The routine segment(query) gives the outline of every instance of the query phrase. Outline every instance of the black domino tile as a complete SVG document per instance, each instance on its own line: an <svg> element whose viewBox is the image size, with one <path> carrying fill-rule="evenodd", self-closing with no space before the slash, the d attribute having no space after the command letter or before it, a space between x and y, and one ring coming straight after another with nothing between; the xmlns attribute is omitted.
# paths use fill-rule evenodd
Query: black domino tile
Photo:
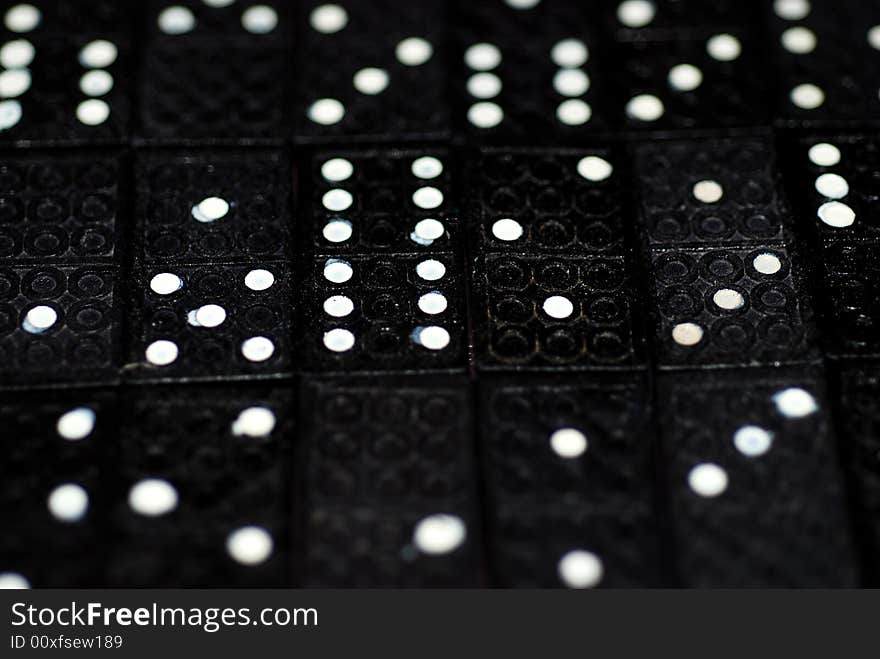
<svg viewBox="0 0 880 659"><path fill-rule="evenodd" d="M34 3L39 12L39 20L34 27L23 32L13 32L4 22L0 29L2 43L25 40L33 47L33 58L23 69L29 76L29 82L21 93L5 94L0 116L4 129L0 134L0 143L57 146L120 144L127 142L131 133L132 98L133 94L131 83L135 57L133 14L122 10L120 5L102 0L85 0L74 8L70 3L40 2ZM96 96L87 95L81 88L80 80L91 68L81 58L82 48L97 40L112 42L117 54L101 69L112 76L112 87ZM79 114L83 102L105 104L109 110L106 119L96 123L82 120L88 113ZM0 10L5 16L10 9L21 3L4 2ZM7 76L15 73L10 69Z"/></svg>
<svg viewBox="0 0 880 659"><path fill-rule="evenodd" d="M137 138L148 143L278 143L290 133L288 112L289 90L283 82L291 76L291 29L288 2L259 3L275 12L275 25L266 24L268 32L245 29L247 12L255 7L239 3L224 7L212 7L193 0L183 3L150 2L144 10L147 33L139 71ZM191 21L176 21L168 19L169 8L190 13ZM183 26L170 31L163 27L164 22Z"/></svg>
<svg viewBox="0 0 880 659"><path fill-rule="evenodd" d="M623 60L620 74L615 79L619 106L615 108L615 115L625 130L674 131L762 126L769 121L768 111L762 102L768 85L760 66L760 54L756 47L756 42L747 28L741 27L736 30L668 41L645 41L641 39L621 45L618 56ZM662 115L656 118L640 115L636 109L636 99L646 94L660 100L663 110ZM735 39L742 51L739 55L719 58L711 54L717 39ZM682 66L695 67L699 72L699 81L692 79L693 69L682 71Z"/></svg>
<svg viewBox="0 0 880 659"><path fill-rule="evenodd" d="M824 378L815 372L804 370L792 373L766 371L709 375L668 375L659 382L658 415L673 527L678 575L684 585L693 587L852 586L858 582L858 568L854 553L851 526ZM711 464L725 472L728 484L723 491L700 495L692 485L694 470ZM747 454L737 448L737 431L752 426L772 436L769 450L756 454L755 444L745 443ZM785 416L779 395L797 390L791 407L797 416Z"/></svg>
<svg viewBox="0 0 880 659"><path fill-rule="evenodd" d="M3 220L0 230L0 252L7 263L61 263L72 262L111 263L115 261L122 232L118 222L119 211L125 202L122 193L123 162L112 154L83 154L61 156L46 154L34 156L10 152L4 155L0 167L1 207Z"/></svg>
<svg viewBox="0 0 880 659"><path fill-rule="evenodd" d="M626 252L625 209L626 197L623 163L618 154L606 148L583 150L557 149L498 149L481 150L466 157L465 205L474 253L492 252L514 254L524 253L549 256L598 254L621 255ZM505 218L514 219L522 229L522 235L516 239L500 238L492 231L496 221ZM593 178L589 180L579 173L579 165ZM585 167L594 162L595 171Z"/></svg>
<svg viewBox="0 0 880 659"><path fill-rule="evenodd" d="M235 39L223 43L207 40L203 43L169 41L147 53L143 65L139 132L143 139L151 143L224 142L234 143L238 141L280 142L286 133L285 97L283 88L275 83L287 74L282 62L288 54L284 47L263 46ZM217 67L218 60L224 62L224 66Z"/></svg>
<svg viewBox="0 0 880 659"><path fill-rule="evenodd" d="M108 501L105 484L112 467L115 433L117 395L108 389L76 392L25 393L5 396L0 408L0 418L4 431L0 440L5 456L0 472L5 485L1 494L3 526L18 532L4 534L0 547L6 567L26 575L35 587L83 587L102 581L102 571L109 549L106 543L106 509ZM56 487L75 484L84 490L88 498L88 507L82 518L65 520L51 514L47 504ZM94 415L94 424L79 432L59 433L59 421L65 414L78 411Z"/></svg>
<svg viewBox="0 0 880 659"><path fill-rule="evenodd" d="M783 188L773 146L767 139L745 138L737 140L684 142L638 147L635 154L638 177L639 231L649 275L655 355L661 368L704 365L750 366L814 362L820 359L805 258L792 237L792 214ZM709 197L702 187L710 185Z"/></svg>
<svg viewBox="0 0 880 659"><path fill-rule="evenodd" d="M0 279L4 300L0 314L3 320L0 348L4 385L37 385L43 383L75 384L82 382L112 382L118 379L122 326L118 272L110 266L98 265L21 266L0 270ZM25 325L28 315L36 307L52 309L54 323L46 329L28 329Z"/></svg>
<svg viewBox="0 0 880 659"><path fill-rule="evenodd" d="M292 175L287 157L279 151L253 151L249 157L241 152L207 152L198 149L186 153L145 152L135 164L136 222L133 242L134 264L127 292L130 306L125 377L138 381L161 380L215 379L219 377L268 378L290 375L294 367L291 353L295 282L290 257L294 227L290 219ZM197 211L203 199L222 198L228 205L223 216L210 221ZM176 358L168 363L149 358L149 349L156 342L170 342L177 348ZM251 288L246 278L254 271L271 273L271 283L265 288ZM170 291L152 286L155 276L177 277L179 289ZM199 310L208 305L222 316L204 325L198 319ZM255 341L264 344L257 359L250 355L247 346Z"/></svg>
<svg viewBox="0 0 880 659"><path fill-rule="evenodd" d="M467 169L466 215L470 228L470 246L472 255L471 291L476 363L485 370L585 368L614 369L637 367L644 364L640 324L626 219L628 213L621 162L617 154L605 149L581 150L491 149L474 153ZM572 305L569 313L546 307L554 301Z"/></svg>
<svg viewBox="0 0 880 659"><path fill-rule="evenodd" d="M880 238L877 223L878 199L880 195L880 183L877 173L880 168L880 143L870 135L828 134L820 133L801 138L791 145L786 162L791 198L801 217L806 236L813 238L822 245L841 243L851 244L873 242ZM823 220L823 205L836 202L844 204L852 210L854 216L850 223ZM844 187L831 189L823 187L823 181L833 177L843 178ZM832 154L836 149L834 160L822 160L822 150L825 144L830 145ZM811 158L811 149L819 145L814 153L815 163ZM828 191L835 196L827 196Z"/></svg>
<svg viewBox="0 0 880 659"><path fill-rule="evenodd" d="M877 303L876 283L877 263L876 254L871 245L834 245L823 251L825 261L820 265L825 306L823 320L826 351L830 356L856 359L877 356L880 346L877 323L880 319L880 310Z"/></svg>
<svg viewBox="0 0 880 659"><path fill-rule="evenodd" d="M281 586L291 584L292 574L288 560L295 506L290 488L293 452L296 445L294 390L288 386L245 388L140 389L124 397L116 440L117 458L112 477L105 480L109 505L111 555L105 569L106 582L115 586L172 585L203 586ZM258 526L270 535L274 550L267 560L254 567L234 561L228 550L228 539L238 528ZM178 496L177 504L169 513L154 517L137 512L130 504L132 488L144 479L159 479L172 485ZM268 435L242 424L242 412L252 408L268 409L275 420Z"/></svg>
<svg viewBox="0 0 880 659"><path fill-rule="evenodd" d="M767 46L776 76L774 114L778 123L787 126L828 126L865 125L875 123L880 100L876 92L877 84L876 67L880 57L880 51L869 45L867 34L869 28L876 23L877 8L875 3L846 1L841 3L818 3L803 17L799 12L787 20L771 10L767 2ZM808 38L811 46L786 46L785 33L795 27L810 30L816 41ZM797 102L798 91L804 85L816 86L822 93L817 99L813 93L808 96L809 103ZM803 43L803 37L794 44Z"/></svg>
<svg viewBox="0 0 880 659"><path fill-rule="evenodd" d="M235 2L219 3L213 6L200 0L183 0L171 3L163 0L148 0L145 4L147 18L141 27L148 39L153 40L169 37L179 37L184 40L208 38L217 38L244 37L257 41L267 39L287 39L291 28L292 10L290 3L277 0L270 0L258 3L243 3ZM257 4L271 8L275 15L273 24L268 32L252 32L245 28L247 10ZM169 20L167 15L163 18L163 13L170 7L183 8L192 15L193 21L189 30L175 34L163 29L163 24L174 24L179 22Z"/></svg>
<svg viewBox="0 0 880 659"><path fill-rule="evenodd" d="M477 281L474 287L475 313L474 323L476 358L480 368L510 370L523 367L544 370L567 368L621 369L638 367L643 364L637 315L625 259L612 257L582 258L533 258L493 255L475 261L474 274ZM563 319L548 314L547 303L557 298L564 298L571 306L571 313Z"/></svg>
<svg viewBox="0 0 880 659"><path fill-rule="evenodd" d="M459 212L457 188L450 172L455 162L446 150L412 148L405 150L372 150L341 152L319 152L313 155L301 193L301 214L311 220L302 224L303 282L298 341L306 370L314 372L364 371L464 370L467 364L468 334L465 319L465 283L462 269L465 235ZM435 197L429 204L419 201L425 192ZM343 268L344 276L332 275L332 268ZM438 343L430 340L432 332L441 335ZM330 167L343 166L344 180L341 174ZM419 169L430 158L428 170Z"/></svg>
<svg viewBox="0 0 880 659"><path fill-rule="evenodd" d="M322 254L421 254L454 252L461 247L463 235L460 227L458 191L451 173L455 164L448 150L428 146L421 148L339 151L319 151L312 156L300 192L300 207L308 221L301 224L303 248ZM416 224L424 218L432 218L444 223L444 232L436 238L418 240ZM443 170L435 176L421 178L413 173L414 163L421 158L433 158L440 162ZM327 180L322 173L323 166L338 160L346 161L351 167L351 175L341 180ZM440 191L439 205L426 207L417 205L415 194L426 188ZM350 235L333 237L326 226L335 219L349 223ZM351 196L344 202L335 205L330 197L341 193Z"/></svg>
<svg viewBox="0 0 880 659"><path fill-rule="evenodd" d="M768 365L781 362L794 363L816 361L820 355L816 342L812 308L802 292L803 277L798 277L790 254L783 248L759 249L664 250L653 252L651 266L654 277L654 338L659 363L665 367L704 365ZM769 254L780 262L780 270L772 275L756 270L756 259ZM676 330L691 325L699 326L702 338L695 344L676 338ZM735 296L736 300L726 301L725 295Z"/></svg>
<svg viewBox="0 0 880 659"><path fill-rule="evenodd" d="M327 4L316 0L302 2L295 38L302 64L298 71L293 123L296 140L303 142L355 141L393 138L404 141L449 138L451 126L448 87L450 52L447 44L450 24L448 3L438 0L426 0L416 3L398 3L391 0L366 0L347 6L347 19L339 31L322 32L315 28L314 14ZM353 86L355 75L364 68L378 68L386 72L391 83L378 94L363 93ZM406 64L397 57L397 47L404 39L423 39L431 46L428 60ZM341 104L342 114L327 121L316 121L312 111L314 104L324 99L330 99Z"/></svg>
<svg viewBox="0 0 880 659"><path fill-rule="evenodd" d="M563 144L607 131L616 123L609 97L612 87L605 74L605 65L614 56L605 40L595 28L598 21L595 7L569 1L539 4L526 10L517 9L500 0L481 3L457 2L456 27L458 58L454 63L454 124L457 132L467 135L469 139L503 144L508 141L534 143L529 136L539 132L545 136L543 142ZM586 49L586 60L571 69L587 74L574 95L561 94L553 79L561 69L551 56L554 45L567 40L576 40ZM467 59L474 46L483 47L487 44L501 53L498 63L473 64ZM494 75L501 83L496 93L474 91L474 75ZM490 121L479 119L486 112L486 103L501 109L500 115L494 107L489 109ZM564 108L565 103L579 106L568 114Z"/></svg>
<svg viewBox="0 0 880 659"><path fill-rule="evenodd" d="M9 126L0 136L0 142L8 144L23 140L29 143L51 146L96 145L114 145L126 143L130 136L132 93L130 86L133 55L127 35L96 33L80 36L70 36L65 39L46 37L34 39L35 55L30 68L31 86L18 98L5 101L18 103L17 109L8 105L2 107L3 122ZM104 70L113 76L113 87L105 93L93 98L84 94L80 86L81 78L91 70L79 61L80 52L91 41L109 38L120 44L116 60ZM110 111L105 121L95 124L80 117L87 117L86 104L94 101L106 104Z"/></svg>
<svg viewBox="0 0 880 659"><path fill-rule="evenodd" d="M825 353L834 358L853 359L875 356L878 350L877 329L878 311L874 295L876 266L875 247L878 238L876 223L878 185L876 173L880 168L877 141L868 136L829 134L814 134L791 142L786 163L788 187L806 243L814 255L814 274Z"/></svg>
<svg viewBox="0 0 880 659"><path fill-rule="evenodd" d="M32 3L39 11L40 19L34 30L23 33L11 30L5 21L0 28L0 33L5 38L22 34L38 36L45 35L49 36L63 33L79 35L91 33L99 33L110 34L132 29L135 15L118 3L111 0L83 0L76 3L39 2ZM0 6L0 10L5 14L11 8L21 4L15 0L4 0Z"/></svg>
<svg viewBox="0 0 880 659"><path fill-rule="evenodd" d="M602 585L610 587L652 586L662 583L660 542L654 511L653 432L650 425L650 389L644 376L617 378L574 378L570 377L524 383L514 378L492 378L480 384L481 442L486 475L489 528L490 568L497 585L509 587L558 587L566 584L559 563L570 551L587 551L598 557L603 567ZM586 437L586 448L579 456L556 453L550 439L559 429L574 429Z"/></svg>
<svg viewBox="0 0 880 659"><path fill-rule="evenodd" d="M476 586L481 583L479 513L476 504L474 411L467 381L463 378L427 377L402 379L388 376L366 380L310 378L304 382L300 408L304 413L300 439L306 467L305 480L306 493L304 574L306 585L325 587L423 587ZM465 536L446 553L432 553L417 542L418 523L435 515L454 516L465 528Z"/></svg>
<svg viewBox="0 0 880 659"><path fill-rule="evenodd" d="M420 277L417 268L427 257L390 255L370 257L317 258L303 280L308 299L303 300L301 350L307 369L312 371L463 370L467 360L467 335L464 319L463 279L451 269L457 264L450 257L431 255L431 260L447 264L447 274L439 281L427 281ZM439 327L448 333L448 345L438 349L429 348L417 338L428 327ZM334 330L350 331L356 338L350 350L338 351L328 349L325 339ZM343 262L353 268L352 280L339 284L328 281L324 274L328 263ZM424 312L425 303L440 295L447 305L440 314ZM327 312L335 301L350 305L352 311L342 318Z"/></svg>
<svg viewBox="0 0 880 659"><path fill-rule="evenodd" d="M739 244L765 245L782 242L787 236L787 203L783 194L773 146L767 138L744 138L736 140L706 140L643 145L637 148L635 154L635 173L638 183L638 203L640 210L640 228L650 249L670 246L717 247ZM701 181L715 181L722 187L723 195L716 201L706 204L695 197L694 186Z"/></svg>
<svg viewBox="0 0 880 659"><path fill-rule="evenodd" d="M259 262L251 265L230 264L153 266L145 268L136 275L140 290L133 291L126 376L139 380L161 380L214 379L222 377L262 378L289 375L294 367L289 332L292 323L291 276L283 264ZM145 358L146 352L155 341L173 341L178 348L178 357L171 365L155 365ZM149 286L154 277L166 273L178 276L182 284L178 292L158 294ZM273 351L267 358L255 361L247 357L246 342L257 337L272 341ZM247 286L246 276L255 269L271 271L274 281L267 290L253 290ZM223 321L218 325L199 323L200 310L208 305L222 308Z"/></svg>
<svg viewBox="0 0 880 659"><path fill-rule="evenodd" d="M836 371L838 400L837 418L840 435L840 450L849 479L852 507L866 584L876 586L880 577L880 565L877 558L880 539L880 527L878 515L880 508L880 427L880 414L877 403L880 384L876 365L871 364L863 366L845 366Z"/></svg>
<svg viewBox="0 0 880 659"><path fill-rule="evenodd" d="M174 262L179 263L255 262L288 259L292 232L290 217L292 175L285 155L277 151L236 152L195 150L187 152L141 152L135 166L136 206L136 225L133 249L138 261L149 264ZM227 215L213 222L197 221L193 215L193 208L203 200L212 197L219 197L230 203Z"/></svg>
<svg viewBox="0 0 880 659"><path fill-rule="evenodd" d="M35 386L41 383L73 384L84 383L111 383L118 379L123 331L122 284L121 271L126 236L119 219L126 206L125 158L115 152L83 152L68 154L6 152L1 166L4 219L0 231L3 259L0 269L0 321L1 386ZM54 321L49 326L36 328L25 323L33 308L51 309Z"/></svg>

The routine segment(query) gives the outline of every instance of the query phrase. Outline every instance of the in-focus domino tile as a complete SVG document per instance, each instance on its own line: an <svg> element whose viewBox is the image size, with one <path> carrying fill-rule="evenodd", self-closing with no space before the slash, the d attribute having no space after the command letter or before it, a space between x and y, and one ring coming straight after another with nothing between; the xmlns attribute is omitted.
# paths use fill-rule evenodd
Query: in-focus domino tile
<svg viewBox="0 0 880 659"><path fill-rule="evenodd" d="M300 406L306 470L306 526L305 583L310 586L333 587L420 587L474 586L480 584L480 539L473 427L474 415L466 379L423 377L417 379L375 378L363 381L310 379L305 382Z"/></svg>
<svg viewBox="0 0 880 659"><path fill-rule="evenodd" d="M564 567L564 557L570 552L586 551L598 559L601 569L592 585L614 587L659 585L662 581L657 531L653 508L653 436L650 425L648 388L639 376L625 379L580 379L571 377L553 380L487 379L480 383L481 442L484 446L491 574L498 585L517 587L545 587L574 586Z"/></svg>
<svg viewBox="0 0 880 659"><path fill-rule="evenodd" d="M306 204L303 213L310 220L301 224L303 246L310 245L313 252L330 254L445 253L460 250L463 240L460 227L458 193L451 176L455 163L448 151L434 148L407 149L332 151L317 153L312 157L308 180L304 182L301 205ZM424 220L433 220L429 223L419 225Z"/></svg>
<svg viewBox="0 0 880 659"><path fill-rule="evenodd" d="M127 374L137 379L211 379L219 377L274 377L291 373L292 365L293 282L289 262L294 219L291 213L292 175L287 157L277 151L193 151L183 152L146 151L139 155L135 168L137 218L134 241L134 267L128 289L134 315L129 329Z"/></svg>
<svg viewBox="0 0 880 659"><path fill-rule="evenodd" d="M493 252L515 254L625 254L625 176L622 159L607 149L576 150L522 149L483 149L465 156L466 212L471 231L472 251L476 253Z"/></svg>
<svg viewBox="0 0 880 659"><path fill-rule="evenodd" d="M651 267L656 357L661 367L677 367L697 365L769 365L779 363L806 363L819 359L812 308L805 292L805 281L787 249L779 245L767 248L747 249L658 250L651 253Z"/></svg>
<svg viewBox="0 0 880 659"><path fill-rule="evenodd" d="M849 518L830 419L830 408L821 375L812 371L752 371L667 375L658 382L658 414L676 547L675 556L682 585L692 587L836 587L857 585L858 572L854 557Z"/></svg>
<svg viewBox="0 0 880 659"><path fill-rule="evenodd" d="M289 256L292 219L290 211L292 178L287 158L281 152L257 150L242 152L192 150L184 152L149 151L140 153L135 165L136 197L136 226L134 246L136 259L146 264L243 262L256 263L285 259ZM199 206L208 199L206 210L216 212L211 218L199 213Z"/></svg>
<svg viewBox="0 0 880 659"><path fill-rule="evenodd" d="M38 156L8 152L0 161L0 252L6 264L29 262L43 264L72 262L109 263L116 259L121 231L117 221L123 200L120 189L121 161L111 155L95 154L91 159L80 153L74 156L44 153Z"/></svg>
<svg viewBox="0 0 880 659"><path fill-rule="evenodd" d="M875 286L877 266L876 246L880 237L877 224L878 198L880 191L877 176L880 171L880 142L869 135L849 135L831 134L806 137L788 142L786 164L789 193L795 207L804 240L812 248L823 344L826 354L841 358L858 358L880 354L880 336L877 331L880 309L876 301Z"/></svg>
<svg viewBox="0 0 880 659"><path fill-rule="evenodd" d="M390 370L463 370L466 364L468 339L465 321L464 281L459 271L459 261L447 255L428 254L419 256L405 255L317 257L304 279L300 351L306 369L315 371ZM335 282L328 278L342 271L351 272L351 278L343 282ZM444 275L438 279L432 278L443 269Z"/></svg>
<svg viewBox="0 0 880 659"><path fill-rule="evenodd" d="M494 369L631 368L642 364L640 335L629 274L624 258L604 257L586 258L520 257L493 255L477 260L474 265L474 329L477 364L482 369Z"/></svg>
<svg viewBox="0 0 880 659"><path fill-rule="evenodd" d="M669 246L719 246L731 244L769 244L782 242L787 236L786 221L788 210L781 188L774 150L766 139L739 139L735 140L708 140L647 144L637 147L634 156L634 173L638 187L637 192L641 229L650 248ZM707 183L712 187L704 191Z"/></svg>
<svg viewBox="0 0 880 659"><path fill-rule="evenodd" d="M607 150L485 149L468 156L465 176L467 183L465 213L470 227L472 312L477 365L482 369L628 368L642 364L640 323L637 319L632 272L620 159Z"/></svg>
<svg viewBox="0 0 880 659"><path fill-rule="evenodd" d="M652 302L656 360L661 367L704 365L748 366L811 362L819 358L809 288L799 253L791 245L790 212L777 169L774 149L766 139L745 138L733 140L704 140L639 145L635 151L635 171L638 181L639 227Z"/></svg>
<svg viewBox="0 0 880 659"><path fill-rule="evenodd" d="M127 158L116 152L93 151L25 153L9 151L0 160L0 257L0 369L2 385L26 386L55 383L114 382L120 365L122 301L120 268L125 247L122 214L127 204L124 182Z"/></svg>
<svg viewBox="0 0 880 659"><path fill-rule="evenodd" d="M0 267L0 370L3 385L26 385L33 386L57 383L111 382L116 380L120 364L121 314L118 271L107 265L49 266L33 266Z"/></svg>
<svg viewBox="0 0 880 659"><path fill-rule="evenodd" d="M823 336L826 350L830 356L856 359L880 355L880 304L878 300L877 277L879 272L876 249L873 245L849 245L837 244L823 250L823 262L820 266L821 282L824 303Z"/></svg>
<svg viewBox="0 0 880 659"><path fill-rule="evenodd" d="M466 367L468 339L465 321L464 242L457 192L451 174L454 163L448 152L431 149L330 152L314 154L302 195L301 214L311 220L301 224L301 238L311 262L303 268L302 308L299 343L307 371L377 370L382 371L425 370L462 370Z"/></svg>
<svg viewBox="0 0 880 659"><path fill-rule="evenodd" d="M295 362L291 345L291 330L293 322L292 278L286 264L275 262L256 262L251 264L207 265L167 265L146 267L134 274L128 351L127 376L139 380L209 380L233 377L261 378L290 374Z"/></svg>
<svg viewBox="0 0 880 659"><path fill-rule="evenodd" d="M880 241L880 221L877 216L880 209L880 140L874 136L862 134L815 134L790 143L787 164L789 194L801 218L800 223L807 229L806 234L815 238L820 244L868 242Z"/></svg>

